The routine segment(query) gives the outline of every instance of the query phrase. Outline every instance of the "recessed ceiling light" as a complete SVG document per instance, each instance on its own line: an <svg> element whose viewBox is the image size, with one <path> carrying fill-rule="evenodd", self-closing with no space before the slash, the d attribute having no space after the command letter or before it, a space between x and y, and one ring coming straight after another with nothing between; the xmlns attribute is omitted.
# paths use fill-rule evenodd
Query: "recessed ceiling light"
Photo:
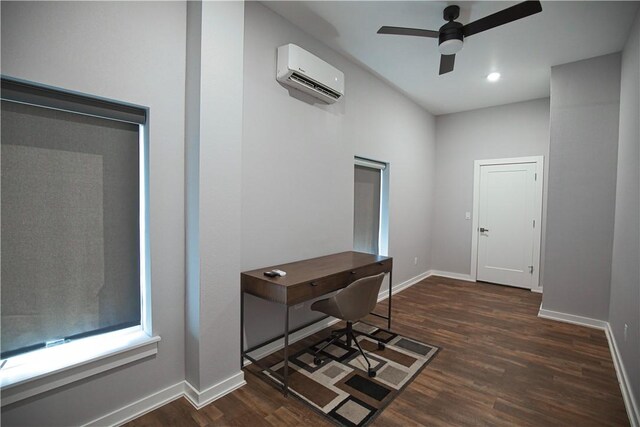
<svg viewBox="0 0 640 427"><path fill-rule="evenodd" d="M499 80L501 76L501 74L497 72L492 72L487 76L487 80L491 82L495 82Z"/></svg>

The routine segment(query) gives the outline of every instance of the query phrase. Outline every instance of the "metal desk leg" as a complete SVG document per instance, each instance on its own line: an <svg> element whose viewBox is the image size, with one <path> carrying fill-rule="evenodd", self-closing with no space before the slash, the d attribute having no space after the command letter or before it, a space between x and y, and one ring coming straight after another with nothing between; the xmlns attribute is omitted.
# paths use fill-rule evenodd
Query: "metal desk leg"
<svg viewBox="0 0 640 427"><path fill-rule="evenodd" d="M390 271L389 274L389 286L388 307L388 329L391 330L391 314L392 294L392 271Z"/></svg>
<svg viewBox="0 0 640 427"><path fill-rule="evenodd" d="M244 363L244 291L241 290L240 313L240 347L241 351L240 362L240 369L242 370Z"/></svg>
<svg viewBox="0 0 640 427"><path fill-rule="evenodd" d="M286 309L285 316L285 324L284 347L284 355L283 376L283 393L285 397L288 395L288 351L289 329L289 306L285 305Z"/></svg>

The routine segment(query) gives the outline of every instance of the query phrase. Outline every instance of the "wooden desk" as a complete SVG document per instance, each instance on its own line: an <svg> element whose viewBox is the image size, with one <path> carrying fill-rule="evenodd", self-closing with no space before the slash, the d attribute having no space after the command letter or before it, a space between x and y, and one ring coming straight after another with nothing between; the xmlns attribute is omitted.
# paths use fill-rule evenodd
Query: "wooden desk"
<svg viewBox="0 0 640 427"><path fill-rule="evenodd" d="M357 279L381 273L389 273L389 291L388 312L387 316L372 314L387 319L389 329L391 329L391 299L393 258L350 251L311 259L267 267L241 273L241 369L244 363L244 358L258 364L248 353L258 348L284 337L284 344L283 391L286 396L288 389L288 342L289 334L315 323L317 320L289 331L289 307L313 299L345 287ZM245 350L244 345L244 296L245 292L266 300L280 303L285 306L285 317L284 334L273 339ZM278 269L287 272L286 276L273 278L265 276L263 272ZM267 367L270 373L276 377L281 377Z"/></svg>

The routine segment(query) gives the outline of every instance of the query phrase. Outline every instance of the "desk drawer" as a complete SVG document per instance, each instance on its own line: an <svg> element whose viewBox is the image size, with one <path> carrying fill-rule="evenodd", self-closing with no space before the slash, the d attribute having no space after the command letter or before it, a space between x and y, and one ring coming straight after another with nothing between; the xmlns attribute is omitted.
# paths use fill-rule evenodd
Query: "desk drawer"
<svg viewBox="0 0 640 427"><path fill-rule="evenodd" d="M389 259L382 261L352 270L349 274L349 283L361 278L376 275L384 272L385 273L390 272L392 268L392 259Z"/></svg>
<svg viewBox="0 0 640 427"><path fill-rule="evenodd" d="M354 281L364 277L390 272L392 268L392 259L386 259L386 260L360 267L346 272L335 274L331 276L297 285L289 288L287 295L287 304L291 305L310 300L327 294L345 287Z"/></svg>
<svg viewBox="0 0 640 427"><path fill-rule="evenodd" d="M290 305L296 304L316 298L342 288L351 282L350 278L351 274L348 272L346 273L341 273L297 285L289 288L287 296L287 304Z"/></svg>

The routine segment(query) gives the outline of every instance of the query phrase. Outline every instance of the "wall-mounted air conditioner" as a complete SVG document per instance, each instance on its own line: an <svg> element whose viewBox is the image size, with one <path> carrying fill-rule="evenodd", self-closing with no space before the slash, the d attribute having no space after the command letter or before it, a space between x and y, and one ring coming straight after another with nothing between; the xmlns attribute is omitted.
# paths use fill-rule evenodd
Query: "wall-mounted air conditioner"
<svg viewBox="0 0 640 427"><path fill-rule="evenodd" d="M344 94L344 74L329 64L298 46L293 44L288 44L277 48L277 80L282 83L293 87L311 95L321 100L326 103L333 103L340 99Z"/></svg>

